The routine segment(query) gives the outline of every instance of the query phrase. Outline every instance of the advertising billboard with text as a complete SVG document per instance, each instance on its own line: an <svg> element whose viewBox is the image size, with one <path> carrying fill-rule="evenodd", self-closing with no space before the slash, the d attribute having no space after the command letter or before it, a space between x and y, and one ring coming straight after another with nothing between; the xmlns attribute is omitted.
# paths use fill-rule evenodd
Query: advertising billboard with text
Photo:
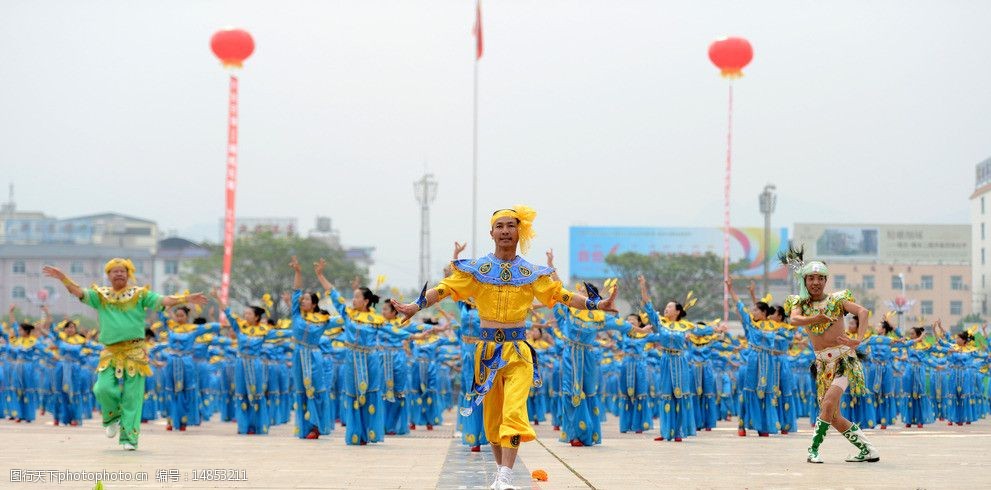
<svg viewBox="0 0 991 490"><path fill-rule="evenodd" d="M722 257L724 240L723 228L625 227L570 227L570 240L569 272L573 277L590 279L612 277L612 273L604 258L610 255L632 252L643 254L702 254L710 252ZM746 277L762 277L765 249L763 242L764 229L759 227L730 228L730 261L735 262L745 258L748 267L738 275ZM771 229L770 278L775 279L785 279L788 271L777 260L777 252L786 250L788 242L788 228Z"/></svg>

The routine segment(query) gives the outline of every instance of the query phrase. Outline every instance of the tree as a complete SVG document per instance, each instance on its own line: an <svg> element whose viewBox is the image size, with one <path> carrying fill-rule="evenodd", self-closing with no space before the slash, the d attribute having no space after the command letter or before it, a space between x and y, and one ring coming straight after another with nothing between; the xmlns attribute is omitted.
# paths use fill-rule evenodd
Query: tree
<svg viewBox="0 0 991 490"><path fill-rule="evenodd" d="M312 238L274 236L271 232L241 236L235 241L231 275L230 297L232 301L262 306L260 300L264 294L269 293L274 301L279 301L282 292L291 290L293 274L288 265L291 256L295 255L303 266L304 286L319 287L310 265L323 257L327 262L324 275L338 287L347 287L356 275L365 283L365 273L346 257L344 251L333 247L322 241ZM191 272L182 275L192 290L207 291L219 287L223 260L223 247L219 245L205 245L211 252L209 256L191 261Z"/></svg>
<svg viewBox="0 0 991 490"><path fill-rule="evenodd" d="M857 303L876 314L880 313L879 307L882 305L877 295L861 287L850 287L849 289L851 293L857 301ZM879 323L881 319L874 319Z"/></svg>
<svg viewBox="0 0 991 490"><path fill-rule="evenodd" d="M663 308L663 303L670 301L684 302L688 292L692 291L698 300L696 306L689 312L692 318L705 321L722 316L723 284L723 267L722 258L710 252L698 255L680 254L660 254L646 255L633 252L627 252L622 254L609 256L605 258L619 279L621 285L620 298L633 305L639 305L641 301L637 283L637 276L642 273L647 281L650 294L659 310ZM731 264L731 271L739 270L743 263Z"/></svg>
<svg viewBox="0 0 991 490"><path fill-rule="evenodd" d="M961 318L959 322L954 326L953 325L952 331L956 332L964 330L967 325L974 324L979 324L983 325L986 321L979 313L971 313Z"/></svg>

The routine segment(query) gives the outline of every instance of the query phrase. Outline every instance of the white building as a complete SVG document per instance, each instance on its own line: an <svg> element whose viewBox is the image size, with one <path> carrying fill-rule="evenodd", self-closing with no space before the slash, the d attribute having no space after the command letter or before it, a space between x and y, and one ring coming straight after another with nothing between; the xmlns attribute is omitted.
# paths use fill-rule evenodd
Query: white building
<svg viewBox="0 0 991 490"><path fill-rule="evenodd" d="M989 245L988 234L991 230L988 230L989 222L988 216L991 197L991 158L977 164L976 169L975 189L970 198L971 203L972 263L972 278L973 284L972 293L972 310L986 316L988 312L989 276L991 276L991 268L988 263L988 251Z"/></svg>

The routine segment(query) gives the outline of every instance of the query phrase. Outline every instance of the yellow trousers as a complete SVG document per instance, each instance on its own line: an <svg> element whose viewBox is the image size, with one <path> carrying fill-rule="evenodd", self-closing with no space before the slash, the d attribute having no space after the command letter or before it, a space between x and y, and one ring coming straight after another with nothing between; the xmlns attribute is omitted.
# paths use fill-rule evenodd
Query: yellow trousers
<svg viewBox="0 0 991 490"><path fill-rule="evenodd" d="M503 447L516 448L522 443L534 440L536 436L530 424L527 409L527 401L533 382L534 369L530 349L524 341L503 343L501 356L507 364L496 372L492 387L483 400L483 423L486 435L491 444ZM475 371L476 383L485 381L490 371L480 364L482 360L490 358L498 344L494 342L480 341L476 347L476 362Z"/></svg>

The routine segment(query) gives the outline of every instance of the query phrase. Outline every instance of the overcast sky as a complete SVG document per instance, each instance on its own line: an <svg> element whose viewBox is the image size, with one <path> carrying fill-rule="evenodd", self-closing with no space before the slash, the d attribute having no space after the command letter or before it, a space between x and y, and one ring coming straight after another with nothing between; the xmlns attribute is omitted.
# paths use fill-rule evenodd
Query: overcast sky
<svg viewBox="0 0 991 490"><path fill-rule="evenodd" d="M569 225L664 226L720 226L725 157L727 85L706 57L708 43L723 35L742 35L752 42L756 56L736 85L732 217L737 226L761 226L756 197L768 181L778 185L777 227L799 222L966 223L975 164L991 155L991 41L991 1L684 1L490 0L483 4L485 54L479 66L480 224L485 232L490 211L525 202L539 211L531 260L542 261L544 248L554 247L566 274ZM227 78L209 49L209 38L218 28L232 24L250 30L258 46L241 73L239 216L296 216L307 230L317 215L330 215L346 244L376 246L374 274L386 274L392 284L413 287L417 278L419 216L411 185L427 168L440 181L432 222L435 269L449 257L452 241L469 239L472 141L473 0L227 1L82 1L3 0L0 9L0 180L15 182L18 207L60 217L109 211L149 218L192 239L215 238L224 203ZM480 251L492 245L482 233Z"/></svg>

